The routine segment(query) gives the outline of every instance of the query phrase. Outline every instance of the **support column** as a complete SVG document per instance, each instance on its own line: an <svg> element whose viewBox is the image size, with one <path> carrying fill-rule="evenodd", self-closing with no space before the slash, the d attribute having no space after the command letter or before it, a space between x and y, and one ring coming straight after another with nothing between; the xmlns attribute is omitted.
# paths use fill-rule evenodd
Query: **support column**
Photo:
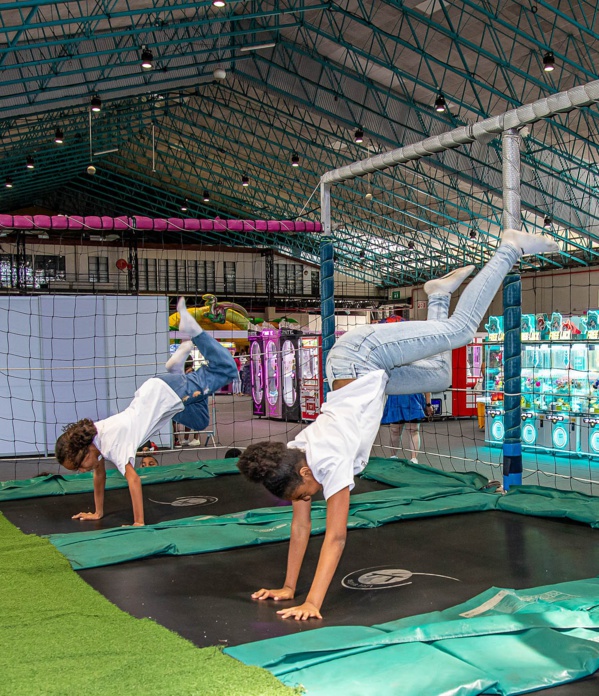
<svg viewBox="0 0 599 696"><path fill-rule="evenodd" d="M265 277L266 285L267 305L270 306L274 305L275 274L274 273L274 254L272 249L267 249L264 254L265 258Z"/></svg>
<svg viewBox="0 0 599 696"><path fill-rule="evenodd" d="M521 306L522 300L520 275L516 273L509 273L503 281L504 328L504 348L503 355L504 377L504 419L505 433L503 447L503 469L504 487L507 491L511 485L521 485L522 481L521 410ZM503 157L503 207L502 224L503 228L521 229L520 161L520 136L516 128L505 131L502 135Z"/></svg>
<svg viewBox="0 0 599 696"><path fill-rule="evenodd" d="M129 232L128 247L128 280L129 290L131 293L138 294L139 290L139 273L138 250L138 241L136 225L136 218L132 216L132 227Z"/></svg>
<svg viewBox="0 0 599 696"><path fill-rule="evenodd" d="M334 249L331 228L330 201L330 185L321 184L321 209L322 231L320 250L321 271L320 276L321 308L322 340L322 355L321 376L323 380L323 394L325 399L330 387L326 381L325 367L328 354L335 341L334 269Z"/></svg>
<svg viewBox="0 0 599 696"><path fill-rule="evenodd" d="M22 294L26 293L28 288L28 271L33 274L35 273L33 267L29 269L28 264L26 246L26 235L24 231L18 230L16 234L15 275L16 287L19 291ZM33 289L33 282L31 285Z"/></svg>

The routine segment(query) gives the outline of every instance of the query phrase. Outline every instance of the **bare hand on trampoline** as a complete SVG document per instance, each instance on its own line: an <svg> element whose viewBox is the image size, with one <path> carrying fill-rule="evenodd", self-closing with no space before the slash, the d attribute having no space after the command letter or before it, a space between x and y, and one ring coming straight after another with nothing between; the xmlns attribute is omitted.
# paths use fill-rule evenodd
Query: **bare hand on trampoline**
<svg viewBox="0 0 599 696"><path fill-rule="evenodd" d="M72 519L89 520L100 520L103 516L102 514L95 512L94 513L88 512L82 512L72 516Z"/></svg>
<svg viewBox="0 0 599 696"><path fill-rule="evenodd" d="M269 589L263 588L251 595L253 600L254 599L262 600L271 598L276 601L283 600L293 599L295 593L291 588L284 586L283 588L277 589Z"/></svg>
<svg viewBox="0 0 599 696"><path fill-rule="evenodd" d="M304 604L286 609L277 611L277 614L281 616L282 619L293 618L297 620L306 620L310 618L322 619L322 616L318 608L310 602L305 602Z"/></svg>

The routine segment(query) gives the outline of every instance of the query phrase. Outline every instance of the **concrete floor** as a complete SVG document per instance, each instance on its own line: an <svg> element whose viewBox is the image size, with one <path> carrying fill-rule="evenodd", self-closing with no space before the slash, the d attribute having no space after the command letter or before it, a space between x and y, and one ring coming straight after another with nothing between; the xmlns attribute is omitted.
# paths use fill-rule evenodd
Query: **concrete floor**
<svg viewBox="0 0 599 696"><path fill-rule="evenodd" d="M242 449L253 442L264 440L289 441L306 425L252 417L252 398L244 395L217 395L216 400L216 437L205 446L161 451L155 454L160 464L223 458L229 449L235 447ZM484 432L479 430L477 420L473 419L439 420L422 424L422 452L418 457L420 464L426 464L448 471L476 471L492 480L502 478L501 448L488 446L484 441ZM523 483L547 486L599 495L599 461L579 456L556 456L534 452L525 452ZM69 473L62 469L53 458L0 459L0 480L27 479L43 472L56 473ZM410 451L401 449L396 452L389 447L390 437L388 426L382 426L373 449L373 455L387 457L395 453L401 458L411 458ZM405 445L408 435L404 435Z"/></svg>

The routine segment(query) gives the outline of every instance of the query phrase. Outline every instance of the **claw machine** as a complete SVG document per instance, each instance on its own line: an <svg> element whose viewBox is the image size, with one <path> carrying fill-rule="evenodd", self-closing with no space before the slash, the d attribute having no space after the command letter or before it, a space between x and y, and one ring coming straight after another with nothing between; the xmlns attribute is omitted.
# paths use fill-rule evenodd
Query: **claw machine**
<svg viewBox="0 0 599 696"><path fill-rule="evenodd" d="M322 338L320 334L303 334L300 339L299 378L299 383L301 418L305 421L313 421L318 416L323 399L323 386L321 370L322 360Z"/></svg>
<svg viewBox="0 0 599 696"><path fill-rule="evenodd" d="M280 338L280 331L277 329L264 329L261 334L263 342L264 376L265 404L265 417L278 419L282 417L282 400L281 367Z"/></svg>
<svg viewBox="0 0 599 696"><path fill-rule="evenodd" d="M266 414L264 378L263 340L261 334L247 336L250 344L249 352L251 383L252 407L252 412L254 416L262 417Z"/></svg>
<svg viewBox="0 0 599 696"><path fill-rule="evenodd" d="M301 420L299 363L301 332L290 329L281 329L280 343L282 394L282 418L287 421L297 422Z"/></svg>

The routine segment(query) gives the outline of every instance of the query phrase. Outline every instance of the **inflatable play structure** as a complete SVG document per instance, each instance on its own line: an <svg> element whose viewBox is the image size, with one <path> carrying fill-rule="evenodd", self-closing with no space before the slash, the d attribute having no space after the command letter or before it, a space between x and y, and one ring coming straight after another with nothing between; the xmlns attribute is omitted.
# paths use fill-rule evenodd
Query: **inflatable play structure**
<svg viewBox="0 0 599 696"><path fill-rule="evenodd" d="M225 330L235 331L242 330L246 331L251 322L251 320L246 310L241 305L230 302L218 302L217 297L212 294L206 294L202 296L205 304L199 307L188 307L189 312L203 329L208 330ZM180 318L179 312L176 312L169 316L169 330L178 330Z"/></svg>
<svg viewBox="0 0 599 696"><path fill-rule="evenodd" d="M295 319L285 316L267 322L263 319L250 317L245 309L241 305L230 302L219 302L216 296L212 294L203 294L204 305L199 307L187 307L189 311L201 327L206 330L240 330L247 331L248 327L255 326L258 331L269 328L282 328L280 324L298 324ZM178 331L180 318L178 311L169 316L169 330Z"/></svg>

